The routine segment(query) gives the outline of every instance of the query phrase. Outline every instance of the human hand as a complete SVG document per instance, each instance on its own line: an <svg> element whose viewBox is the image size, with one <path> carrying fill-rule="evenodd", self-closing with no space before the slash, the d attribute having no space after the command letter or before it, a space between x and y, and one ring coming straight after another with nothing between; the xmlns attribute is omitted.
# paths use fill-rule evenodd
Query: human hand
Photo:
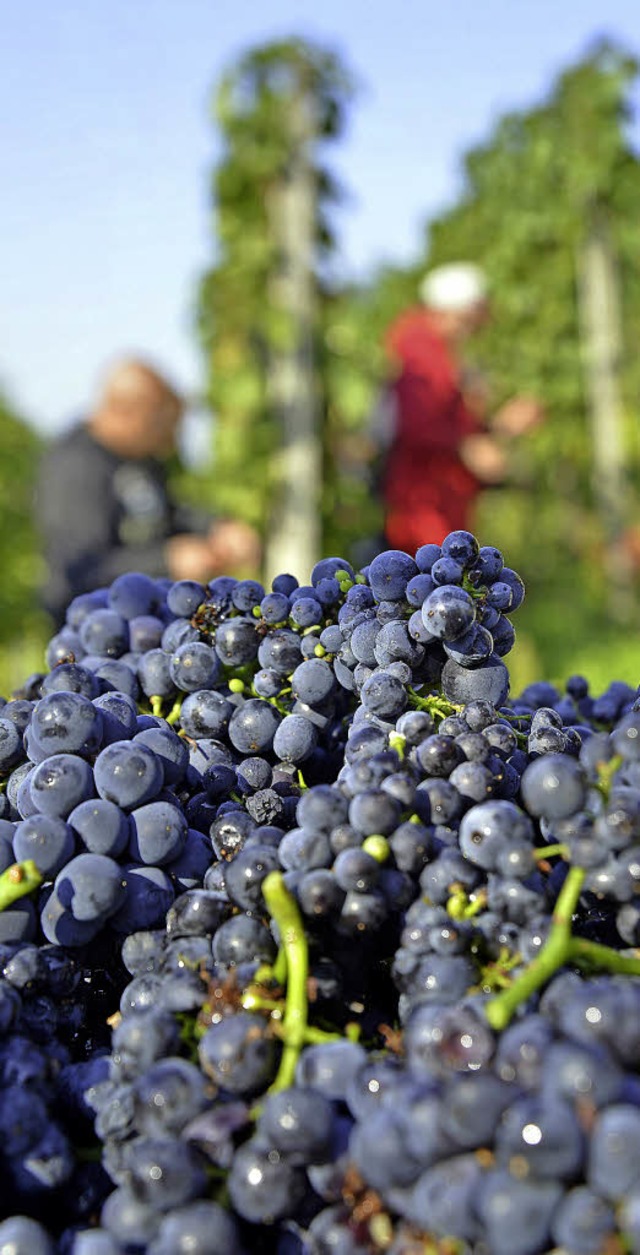
<svg viewBox="0 0 640 1255"><path fill-rule="evenodd" d="M208 532L207 541L214 574L230 574L238 568L254 572L259 569L261 558L261 544L257 531L242 520L220 520L212 525Z"/></svg>
<svg viewBox="0 0 640 1255"><path fill-rule="evenodd" d="M206 583L214 574L210 542L207 537L183 532L172 537L165 543L165 557L169 575L174 580L192 580Z"/></svg>
<svg viewBox="0 0 640 1255"><path fill-rule="evenodd" d="M545 421L546 413L541 403L534 397L523 395L514 397L505 403L496 413L491 425L492 431L507 437L519 437L538 427Z"/></svg>
<svg viewBox="0 0 640 1255"><path fill-rule="evenodd" d="M506 470L506 459L504 451L492 436L487 433L479 433L474 435L466 436L460 446L460 455L466 467L483 483L493 485L501 483L505 476Z"/></svg>

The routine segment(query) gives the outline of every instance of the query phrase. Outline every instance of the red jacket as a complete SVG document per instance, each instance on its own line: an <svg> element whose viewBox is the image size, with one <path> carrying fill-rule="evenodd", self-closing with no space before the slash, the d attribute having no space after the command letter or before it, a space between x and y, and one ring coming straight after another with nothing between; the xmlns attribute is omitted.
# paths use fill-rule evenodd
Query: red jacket
<svg viewBox="0 0 640 1255"><path fill-rule="evenodd" d="M386 538L390 546L412 553L422 544L430 542L440 543L449 531L470 526L471 510L481 484L462 462L458 451L463 437L484 430L479 420L467 407L460 389L458 368L446 343L434 328L428 312L422 307L404 312L390 327L385 343L398 370L391 385L395 412L394 434L383 478L383 496Z"/></svg>

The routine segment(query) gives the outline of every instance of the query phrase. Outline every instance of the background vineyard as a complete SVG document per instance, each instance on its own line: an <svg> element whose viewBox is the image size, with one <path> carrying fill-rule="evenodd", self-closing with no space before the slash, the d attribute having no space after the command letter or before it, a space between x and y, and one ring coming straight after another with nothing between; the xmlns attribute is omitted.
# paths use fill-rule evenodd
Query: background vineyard
<svg viewBox="0 0 640 1255"><path fill-rule="evenodd" d="M381 268L358 283L342 283L336 261L342 190L332 171L332 145L340 138L350 111L361 106L350 73L334 54L307 41L294 39L251 49L232 66L213 92L214 127L223 140L223 155L211 173L211 263L197 284L193 333L202 351L204 395L213 416L213 455L209 469L176 472L176 489L200 505L245 517L260 528L268 548L275 503L282 495L284 431L277 375L300 354L300 310L286 306L287 270L306 259L310 277L303 317L311 353L306 382L322 473L317 509L320 550L363 563L380 535L380 515L367 458L372 415L388 370L382 346L384 328L400 309L415 300L417 279L430 264L471 256L488 271L495 317L471 348L471 356L490 381L494 404L516 392L529 391L545 401L549 421L517 453L508 485L484 494L475 528L482 542L498 544L525 580L529 595L517 618L518 639L511 667L515 688L540 675L559 682L581 668L597 689L614 676L637 683L640 660L637 629L639 587L633 565L620 566L621 538L638 522L640 366L639 162L628 136L630 102L639 67L625 49L603 43L561 75L534 109L500 117L488 137L463 158L459 200L438 218L425 223L423 245L409 267ZM6 400L0 408L0 554L3 568L0 614L0 692L9 693L29 669L40 666L49 626L36 606L40 559L29 516L39 440ZM614 369L620 404L617 491L607 497L589 403L580 292L581 258L594 232L605 239L619 299L620 343ZM313 194L313 216L295 257L278 221L284 198L304 180Z"/></svg>

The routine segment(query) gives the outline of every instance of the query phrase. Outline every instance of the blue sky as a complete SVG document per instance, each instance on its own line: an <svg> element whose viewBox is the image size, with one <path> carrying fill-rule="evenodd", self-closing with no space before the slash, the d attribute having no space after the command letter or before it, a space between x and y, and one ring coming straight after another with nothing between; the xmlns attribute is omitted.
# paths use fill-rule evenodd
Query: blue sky
<svg viewBox="0 0 640 1255"><path fill-rule="evenodd" d="M454 200L460 185L460 157L466 149L485 138L500 113L540 102L558 71L581 56L595 36L605 34L640 53L640 8L633 0L442 0L322 0L113 0L26 0L3 8L0 120L3 184L0 205L0 385L26 419L48 432L60 428L87 404L103 362L123 351L141 350L161 361L181 386L197 391L202 379L202 364L192 326L196 279L212 261L214 242L209 183L220 148L210 109L214 84L239 54L255 44L293 35L315 39L340 54L360 83L344 138L329 154L331 166L349 192L336 220L340 242L337 271L356 276L383 261L403 263L415 256L428 218Z"/></svg>

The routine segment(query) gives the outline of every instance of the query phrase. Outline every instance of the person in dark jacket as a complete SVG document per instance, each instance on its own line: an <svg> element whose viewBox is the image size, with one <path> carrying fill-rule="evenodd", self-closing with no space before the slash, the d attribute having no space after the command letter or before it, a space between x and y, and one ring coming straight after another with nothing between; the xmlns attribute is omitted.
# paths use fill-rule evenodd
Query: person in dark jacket
<svg viewBox="0 0 640 1255"><path fill-rule="evenodd" d="M107 372L89 416L52 442L41 460L36 491L36 518L41 534L47 573L42 602L57 624L62 622L67 605L74 596L108 584L126 571L139 571L155 577L206 581L221 573L231 574L238 568L254 574L260 559L260 545L254 530L238 520L194 519L193 512L180 507L169 495L165 462L174 453L185 402L168 380L149 362L134 357L119 362Z"/></svg>

